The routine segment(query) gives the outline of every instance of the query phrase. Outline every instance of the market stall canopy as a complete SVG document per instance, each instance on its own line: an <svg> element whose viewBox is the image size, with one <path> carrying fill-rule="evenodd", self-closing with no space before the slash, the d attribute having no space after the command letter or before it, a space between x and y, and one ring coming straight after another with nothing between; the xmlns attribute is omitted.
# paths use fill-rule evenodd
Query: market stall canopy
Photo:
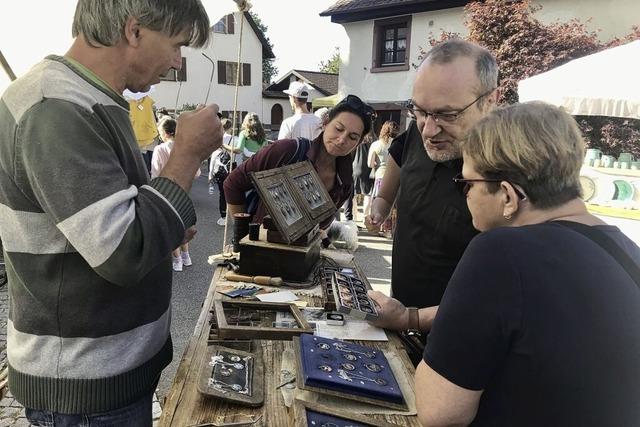
<svg viewBox="0 0 640 427"><path fill-rule="evenodd" d="M518 93L521 102L536 100L544 101L562 107L573 115L605 116L640 119L640 39L633 42L577 59L551 70L529 78L519 82Z"/></svg>
<svg viewBox="0 0 640 427"><path fill-rule="evenodd" d="M329 108L335 106L343 97L339 94L335 94L333 95L324 97L316 98L312 100L312 108L329 107Z"/></svg>

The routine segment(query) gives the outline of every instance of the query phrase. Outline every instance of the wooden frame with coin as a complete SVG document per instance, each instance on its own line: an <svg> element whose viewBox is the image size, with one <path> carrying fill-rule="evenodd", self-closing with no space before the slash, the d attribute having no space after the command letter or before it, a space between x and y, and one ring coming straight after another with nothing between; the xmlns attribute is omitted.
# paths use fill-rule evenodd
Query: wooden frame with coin
<svg viewBox="0 0 640 427"><path fill-rule="evenodd" d="M297 307L292 303L280 303L244 301L214 300L214 308L218 329L218 336L222 339L257 339L290 340L295 336L305 333L313 333L313 330ZM296 321L296 327L278 327L272 325L277 320L269 314L278 312L285 312Z"/></svg>
<svg viewBox="0 0 640 427"><path fill-rule="evenodd" d="M198 391L202 394L235 403L252 407L261 406L264 401L264 369L262 357L258 354L232 349L221 346L214 345L208 347L205 356L202 361L198 378Z"/></svg>

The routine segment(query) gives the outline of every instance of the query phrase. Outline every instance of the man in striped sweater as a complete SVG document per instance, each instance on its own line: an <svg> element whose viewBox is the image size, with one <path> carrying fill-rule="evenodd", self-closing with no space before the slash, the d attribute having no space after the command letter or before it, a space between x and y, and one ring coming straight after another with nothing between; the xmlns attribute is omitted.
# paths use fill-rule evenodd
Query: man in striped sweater
<svg viewBox="0 0 640 427"><path fill-rule="evenodd" d="M150 180L129 120L128 103L120 96L125 88L135 92L146 91L171 69L181 67L181 46L203 46L209 39L209 22L200 0L79 0L72 27L75 40L65 56L49 56L9 87L0 99L0 228L9 278L10 310L7 331L10 390L26 408L27 417L36 425L74 425L151 426L151 398L161 372L173 357L170 333L171 303L171 250L194 235L195 209L187 194L200 163L222 144L222 134L215 104L179 117L175 150L159 177Z"/></svg>

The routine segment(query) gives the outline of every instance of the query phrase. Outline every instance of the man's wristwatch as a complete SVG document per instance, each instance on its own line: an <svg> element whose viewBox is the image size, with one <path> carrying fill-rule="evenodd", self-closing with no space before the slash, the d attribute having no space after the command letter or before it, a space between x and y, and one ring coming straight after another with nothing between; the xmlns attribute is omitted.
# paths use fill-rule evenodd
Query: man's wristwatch
<svg viewBox="0 0 640 427"><path fill-rule="evenodd" d="M410 334L420 334L421 332L419 324L419 312L418 308L414 307L407 307L408 315L408 325L407 332Z"/></svg>

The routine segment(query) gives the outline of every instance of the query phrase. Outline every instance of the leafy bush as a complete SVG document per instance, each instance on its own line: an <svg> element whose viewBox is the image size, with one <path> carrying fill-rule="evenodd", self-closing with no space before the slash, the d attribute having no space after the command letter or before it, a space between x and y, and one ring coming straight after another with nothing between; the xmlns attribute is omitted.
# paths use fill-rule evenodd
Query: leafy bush
<svg viewBox="0 0 640 427"><path fill-rule="evenodd" d="M468 40L484 46L494 54L500 67L501 103L518 103L517 85L519 81L557 67L577 58L594 53L635 40L640 39L640 26L634 26L628 35L603 42L599 41L597 32L588 30L583 22L576 19L561 23L544 24L533 16L542 6L532 4L531 0L509 1L499 0L472 1L465 6L465 24L469 30ZM587 141L587 146L599 148L609 154L617 155L621 152L632 152L636 158L640 156L640 148L635 147L640 140L640 120L603 117L582 116L576 118ZM428 39L428 44L432 46L444 40L461 35L444 31L436 38L431 34ZM427 51L419 46L419 59L423 58Z"/></svg>

